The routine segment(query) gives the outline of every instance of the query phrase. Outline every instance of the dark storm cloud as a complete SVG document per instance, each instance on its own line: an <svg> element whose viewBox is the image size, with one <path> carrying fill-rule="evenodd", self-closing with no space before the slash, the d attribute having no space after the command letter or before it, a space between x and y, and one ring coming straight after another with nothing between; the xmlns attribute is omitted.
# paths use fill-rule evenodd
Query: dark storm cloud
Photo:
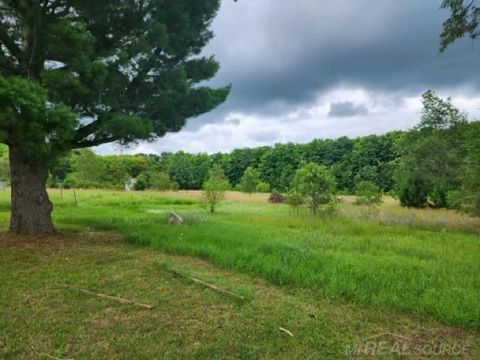
<svg viewBox="0 0 480 360"><path fill-rule="evenodd" d="M349 117L361 115L368 115L368 108L364 105L357 105L350 101L346 101L344 102L336 102L330 104L330 110L328 116L331 117Z"/></svg>
<svg viewBox="0 0 480 360"><path fill-rule="evenodd" d="M438 90L463 85L478 87L480 83L480 52L472 48L470 41L461 41L442 54L437 53L441 25L447 14L439 9L440 1L432 0L355 0L331 0L327 1L309 0L261 0L236 2L225 0L213 27L216 37L205 52L215 54L223 67L212 84L233 83L233 88L230 98L222 108L203 118L212 121L230 111L239 111L253 113L274 113L283 107L308 104L320 93L338 84L350 84L370 89L409 94L433 88Z"/></svg>
<svg viewBox="0 0 480 360"><path fill-rule="evenodd" d="M480 47L467 40L458 41L444 53L439 54L439 35L447 13L439 9L442 0L238 0L222 0L222 6L212 26L215 36L204 52L205 56L215 55L222 68L209 85L216 86L232 84L232 92L225 103L213 111L189 122L186 128L176 134L171 134L153 143L143 144L132 152L187 151L225 151L236 147L255 146L291 141L302 142L321 137L356 136L412 127L421 116L420 94L429 89L435 90L442 96L453 96L460 106L475 116L480 116ZM107 147L102 152L117 151ZM339 122L337 116L344 116Z"/></svg>

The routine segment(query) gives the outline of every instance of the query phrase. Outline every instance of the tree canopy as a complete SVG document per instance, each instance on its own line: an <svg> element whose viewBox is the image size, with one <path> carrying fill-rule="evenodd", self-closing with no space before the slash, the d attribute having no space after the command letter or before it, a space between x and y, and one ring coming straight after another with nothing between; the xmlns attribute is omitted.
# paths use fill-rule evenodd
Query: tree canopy
<svg viewBox="0 0 480 360"><path fill-rule="evenodd" d="M211 89L197 84L214 76L220 66L213 58L199 56L202 49L212 36L209 26L219 7L219 0L196 1L192 0L163 1L157 0L116 0L102 1L80 0L14 0L0 2L0 141L19 146L29 155L42 155L49 159L59 150L87 147L109 142L127 143L138 140L149 140L182 128L188 118L198 116L225 101L229 88Z"/></svg>

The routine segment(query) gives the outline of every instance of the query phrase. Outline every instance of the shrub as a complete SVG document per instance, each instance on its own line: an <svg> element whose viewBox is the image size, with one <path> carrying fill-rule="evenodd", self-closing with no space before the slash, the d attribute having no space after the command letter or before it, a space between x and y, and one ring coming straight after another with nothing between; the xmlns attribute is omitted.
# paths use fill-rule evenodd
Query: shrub
<svg viewBox="0 0 480 360"><path fill-rule="evenodd" d="M301 194L294 190L291 190L287 195L285 201L297 214L298 215L300 207L305 203L305 197Z"/></svg>
<svg viewBox="0 0 480 360"><path fill-rule="evenodd" d="M381 190L375 183L368 181L362 181L357 184L355 194L357 197L355 203L359 205L366 205L370 206L382 204L382 194Z"/></svg>
<svg viewBox="0 0 480 360"><path fill-rule="evenodd" d="M314 163L308 163L296 172L293 185L293 189L308 199L308 202L311 212L315 215L321 205L326 205L335 201L334 193L335 187L335 178L325 166Z"/></svg>
<svg viewBox="0 0 480 360"><path fill-rule="evenodd" d="M224 199L226 191L229 189L229 183L225 176L221 167L215 164L210 171L208 180L205 181L203 185L203 191L202 202L209 210L213 214L218 204Z"/></svg>
<svg viewBox="0 0 480 360"><path fill-rule="evenodd" d="M401 185L399 189L399 196L400 202L402 206L411 207L425 207L428 202L428 196L429 188L427 183L424 179L417 177L411 177L404 181Z"/></svg>
<svg viewBox="0 0 480 360"><path fill-rule="evenodd" d="M270 195L268 201L271 203L277 204L278 203L284 203L285 199L285 196L280 193L276 191L273 191Z"/></svg>

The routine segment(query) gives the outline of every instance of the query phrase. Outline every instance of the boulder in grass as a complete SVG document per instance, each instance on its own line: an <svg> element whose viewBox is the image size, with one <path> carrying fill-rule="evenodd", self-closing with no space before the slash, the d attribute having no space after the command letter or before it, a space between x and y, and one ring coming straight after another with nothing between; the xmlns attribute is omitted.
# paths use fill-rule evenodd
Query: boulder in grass
<svg viewBox="0 0 480 360"><path fill-rule="evenodd" d="M171 213L169 213L168 218L169 223L175 225L183 225L184 223L184 219L177 214L173 212Z"/></svg>

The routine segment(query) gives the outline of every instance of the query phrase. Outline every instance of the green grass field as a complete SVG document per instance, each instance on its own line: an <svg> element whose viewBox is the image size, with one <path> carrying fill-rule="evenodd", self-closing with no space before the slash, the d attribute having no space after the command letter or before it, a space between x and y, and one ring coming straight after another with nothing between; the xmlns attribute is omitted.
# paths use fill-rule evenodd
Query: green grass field
<svg viewBox="0 0 480 360"><path fill-rule="evenodd" d="M335 218L314 218L306 214L291 214L288 206L268 204L263 196L251 196L232 193L216 214L210 215L198 205L197 192L172 194L77 191L77 206L70 189L62 194L52 190L55 222L63 235L57 239L3 239L1 243L0 348L0 358L45 356L87 358L130 358L141 353L147 358L158 355L185 358L320 358L344 358L346 347L366 337L385 332L394 332L422 341L441 339L450 342L469 341L469 358L480 356L480 221L443 210L403 210L391 198L375 213L369 213L345 200ZM139 311L131 306L114 304L57 287L64 283L153 304L163 311ZM170 265L242 295L247 299L241 303L165 271ZM0 226L6 230L9 209L8 192L0 195ZM185 218L186 226L168 225L167 213L174 210ZM294 333L293 339L277 330L283 326ZM131 244L126 243L109 234L119 234Z"/></svg>

